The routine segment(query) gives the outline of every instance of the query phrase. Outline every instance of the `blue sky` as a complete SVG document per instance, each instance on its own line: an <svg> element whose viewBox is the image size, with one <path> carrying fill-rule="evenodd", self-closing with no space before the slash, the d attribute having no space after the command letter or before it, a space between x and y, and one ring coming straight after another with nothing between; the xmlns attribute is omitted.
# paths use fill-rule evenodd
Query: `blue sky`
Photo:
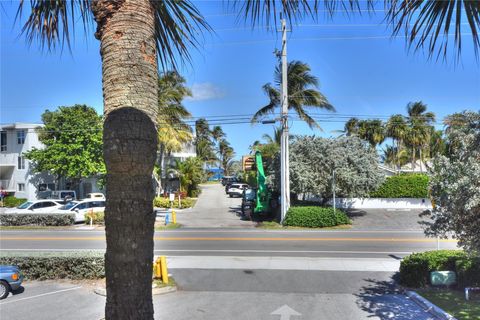
<svg viewBox="0 0 480 320"><path fill-rule="evenodd" d="M475 59L469 35L464 36L462 60L458 65L428 60L424 54L407 52L403 38L390 39L390 29L382 23L383 11L374 15L347 17L340 13L331 20L321 15L318 21L304 21L289 34L288 60L300 60L309 64L321 83L320 89L337 109L328 120L320 123L324 131L313 131L301 122L292 122L292 132L298 134L336 135L335 130L341 130L349 115L369 115L383 118L396 113L404 113L407 102L422 100L439 119L458 110L480 110L480 65ZM71 55L68 51L43 52L36 46L28 47L18 24L14 26L16 2L1 4L1 63L0 122L40 122L40 116L45 109L54 109L58 106L79 103L90 105L102 112L101 66L98 41L89 33L86 38L78 27ZM194 97L184 103L195 117L206 116L250 115L268 102L261 90L262 85L272 80L276 59L272 52L280 46L279 34L267 31L261 27L253 29L235 21L236 17L223 10L222 2L200 1L196 3L217 34L205 36L204 48L192 52L192 64L182 67L180 71L194 91ZM247 153L248 146L264 134L273 132L272 125L252 125L245 123L222 126L238 155ZM314 113L325 113L319 109Z"/></svg>

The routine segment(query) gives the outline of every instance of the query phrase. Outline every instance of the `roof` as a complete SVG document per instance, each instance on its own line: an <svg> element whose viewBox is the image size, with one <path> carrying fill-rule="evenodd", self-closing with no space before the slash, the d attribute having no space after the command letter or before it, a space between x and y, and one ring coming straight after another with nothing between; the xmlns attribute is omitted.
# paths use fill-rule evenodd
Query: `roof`
<svg viewBox="0 0 480 320"><path fill-rule="evenodd" d="M15 123L5 124L1 124L0 126L0 130L4 130L11 129L11 130L18 129L33 129L45 126L43 124L35 123L25 123L17 122Z"/></svg>

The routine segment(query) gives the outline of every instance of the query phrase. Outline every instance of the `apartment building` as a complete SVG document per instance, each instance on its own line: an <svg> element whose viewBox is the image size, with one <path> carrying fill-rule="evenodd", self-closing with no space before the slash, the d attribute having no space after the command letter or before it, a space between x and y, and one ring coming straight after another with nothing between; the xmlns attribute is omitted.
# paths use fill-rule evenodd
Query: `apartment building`
<svg viewBox="0 0 480 320"><path fill-rule="evenodd" d="M42 148L43 144L39 141L36 129L42 126L41 124L25 123L15 123L11 124L5 124L0 126L0 189L18 198L25 198L29 200L36 199L39 191L55 187L54 178L47 174L32 174L29 161L25 158L24 153L35 147Z"/></svg>
<svg viewBox="0 0 480 320"><path fill-rule="evenodd" d="M56 182L54 176L47 173L32 173L30 161L25 158L24 153L34 148L40 149L44 147L40 141L36 130L43 125L39 124L27 123L14 123L1 125L0 126L0 189L18 198L24 198L31 200L48 197L53 190L59 190L72 189L70 185L65 179L61 178ZM92 177L83 180L80 185L75 188L78 198L84 198L87 193L96 192L102 192L98 186L96 177Z"/></svg>

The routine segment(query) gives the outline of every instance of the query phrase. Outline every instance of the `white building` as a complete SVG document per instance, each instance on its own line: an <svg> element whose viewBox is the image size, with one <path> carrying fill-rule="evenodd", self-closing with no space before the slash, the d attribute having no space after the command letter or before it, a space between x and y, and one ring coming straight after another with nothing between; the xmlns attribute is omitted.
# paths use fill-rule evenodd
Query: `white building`
<svg viewBox="0 0 480 320"><path fill-rule="evenodd" d="M22 123L7 124L0 125L0 189L18 198L24 198L31 200L37 199L43 192L50 190L70 189L63 179L60 179L59 185L56 185L55 177L46 173L37 174L32 172L29 160L24 157L24 153L34 148L40 149L45 146L39 141L38 135L36 130L44 125L39 124ZM82 198L88 193L93 192L99 192L95 178L84 179L77 190L77 197Z"/></svg>
<svg viewBox="0 0 480 320"><path fill-rule="evenodd" d="M14 123L0 126L0 188L18 198L26 198L30 200L36 199L38 190L50 187L54 187L54 178L46 174L38 175L32 175L29 161L24 157L24 153L34 148L42 148L43 146L39 139L35 130L43 125L28 123Z"/></svg>

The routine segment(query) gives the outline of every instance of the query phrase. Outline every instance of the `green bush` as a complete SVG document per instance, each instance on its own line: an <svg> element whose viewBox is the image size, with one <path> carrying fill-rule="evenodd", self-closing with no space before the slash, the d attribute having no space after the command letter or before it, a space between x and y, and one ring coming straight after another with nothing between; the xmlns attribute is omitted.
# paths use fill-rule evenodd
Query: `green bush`
<svg viewBox="0 0 480 320"><path fill-rule="evenodd" d="M200 194L201 193L201 189L193 189L195 190L191 190L191 197L197 198Z"/></svg>
<svg viewBox="0 0 480 320"><path fill-rule="evenodd" d="M90 224L90 219L92 216L93 220L93 224L98 224L103 225L105 221L104 220L104 212L92 212L90 213L86 213L85 216L85 224Z"/></svg>
<svg viewBox="0 0 480 320"><path fill-rule="evenodd" d="M13 196L8 196L3 199L3 205L6 207L16 207L23 203L27 201L27 199L21 198L17 198Z"/></svg>
<svg viewBox="0 0 480 320"><path fill-rule="evenodd" d="M169 200L169 198L160 197L156 197L154 200L154 207L165 208L170 208L171 204ZM193 207L196 201L195 199L190 198L186 198L181 200L181 209ZM173 208L179 209L178 200L179 199L176 199L173 203Z"/></svg>
<svg viewBox="0 0 480 320"><path fill-rule="evenodd" d="M53 253L37 252L0 252L0 265L13 265L18 266L20 270L24 275L26 279L31 280L64 279L63 278L76 280L87 279L96 279L105 277L104 262L104 253L96 252L66 252L62 253L58 252Z"/></svg>
<svg viewBox="0 0 480 320"><path fill-rule="evenodd" d="M429 284L430 272L435 271L453 271L457 272L458 284L461 287L472 285L480 285L480 257L469 257L464 251L458 250L438 250L411 254L403 259L400 266L400 284L410 287L424 287Z"/></svg>
<svg viewBox="0 0 480 320"><path fill-rule="evenodd" d="M429 180L427 175L423 174L401 174L403 175L392 176L387 178L383 184L374 192L370 193L370 197L377 198L428 198L429 195L428 190L428 186Z"/></svg>
<svg viewBox="0 0 480 320"><path fill-rule="evenodd" d="M324 227L330 227L340 225L349 224L352 222L343 211L337 209L334 214L333 208L328 208L316 206L292 206L288 211L284 223L285 226L292 226L313 228Z"/></svg>
<svg viewBox="0 0 480 320"><path fill-rule="evenodd" d="M480 287L480 257L466 257L457 260L455 266L457 275L458 285L461 289L469 286Z"/></svg>
<svg viewBox="0 0 480 320"><path fill-rule="evenodd" d="M44 226L67 226L75 224L75 218L74 214L45 214L39 213L35 214L0 214L0 225L5 226L23 226L27 225Z"/></svg>

